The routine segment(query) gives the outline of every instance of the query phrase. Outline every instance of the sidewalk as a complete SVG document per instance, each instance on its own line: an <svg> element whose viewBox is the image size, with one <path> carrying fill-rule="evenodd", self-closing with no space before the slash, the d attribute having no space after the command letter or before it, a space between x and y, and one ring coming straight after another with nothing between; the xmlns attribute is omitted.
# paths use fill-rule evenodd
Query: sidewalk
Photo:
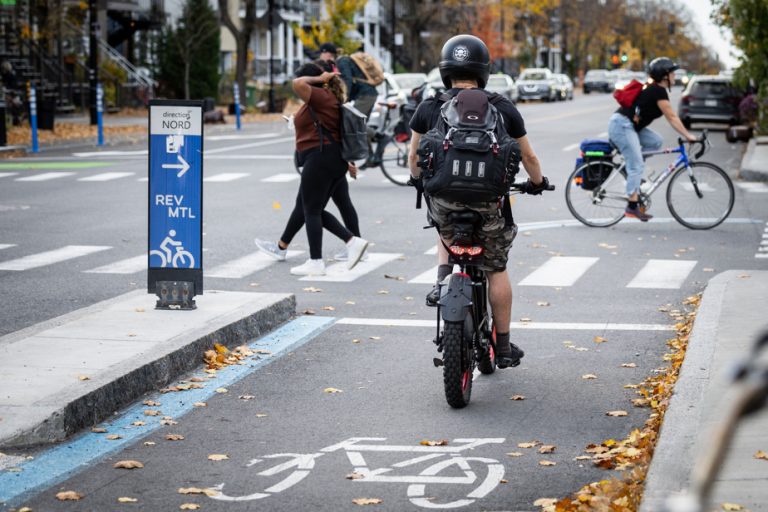
<svg viewBox="0 0 768 512"><path fill-rule="evenodd" d="M740 172L740 176L743 180L750 181L768 181L768 136L755 137L749 141L747 149L742 161L742 166Z"/></svg>
<svg viewBox="0 0 768 512"><path fill-rule="evenodd" d="M641 512L660 512L667 497L679 493L690 484L689 475L696 460L710 445L709 433L721 418L727 387L727 374L736 361L744 359L758 336L768 328L768 271L745 271L731 270L718 275L710 281L704 293L691 335L686 356L665 417L647 478ZM758 450L768 451L768 411L764 410L740 424L716 483L711 500L713 510L726 502L740 505L753 512L768 510L768 462L753 457Z"/></svg>
<svg viewBox="0 0 768 512"><path fill-rule="evenodd" d="M157 297L142 291L135 291L0 338L0 448L22 447L59 441L81 429L99 422L145 393L164 387L181 375L201 365L204 352L213 348L215 342L231 348L240 345L273 329L295 315L295 296L287 294L207 291L196 297L197 309L190 311L154 310Z"/></svg>

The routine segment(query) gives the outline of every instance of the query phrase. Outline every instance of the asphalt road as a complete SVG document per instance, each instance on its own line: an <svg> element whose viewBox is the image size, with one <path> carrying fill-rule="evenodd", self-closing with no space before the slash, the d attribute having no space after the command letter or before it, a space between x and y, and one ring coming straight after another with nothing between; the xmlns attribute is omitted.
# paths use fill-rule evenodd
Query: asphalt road
<svg viewBox="0 0 768 512"><path fill-rule="evenodd" d="M659 307L679 307L683 299L702 290L710 276L728 269L765 269L767 261L754 258L768 217L766 193L737 186L737 203L728 221L712 231L690 231L672 220L660 194L652 211L657 219L649 223L624 221L609 229L586 228L571 219L562 194L581 139L606 135L607 119L616 106L611 96L593 94L565 103L520 105L533 144L556 191L540 197L518 196L512 210L521 230L509 260L514 291L513 322L526 317L543 329L514 329L511 338L527 352L520 367L476 378L469 408L450 410L443 397L441 371L433 367L433 312L422 305L430 284L409 282L435 265L433 232L423 230L424 212L414 210L413 190L392 185L374 168L350 185L364 236L373 242L370 260L352 281L300 280L287 272L291 262L306 258L306 239L300 233L291 248L305 253L254 271L252 237L277 238L286 220L296 193L289 132L281 125L251 126L227 139L206 138L205 176L242 173L234 180L204 183L205 288L296 293L299 313L307 310L339 320L290 353L257 370L176 422L107 458L94 461L77 474L27 501L32 510L174 510L187 501L199 503L203 510L352 510L352 498L381 498L375 509L396 511L449 506L462 510L534 510L533 501L543 497L561 497L611 474L576 460L587 444L622 437L643 424L648 411L631 407L632 391L622 386L639 382L661 363L671 319ZM92 155L93 149L77 148L47 152L41 160L53 169L11 169L0 163L0 248L0 263L72 245L101 248L82 256L27 270L0 270L3 295L0 311L1 335L146 285L144 270L117 275L113 263L142 255L146 249L146 159L140 146L111 148L112 154ZM734 175L744 148L726 143L722 130L712 132L713 148L706 157ZM677 277L668 276L663 287L636 287L644 269L658 274L654 261L689 262ZM572 283L538 281L546 267L566 260ZM177 494L178 488L219 486L230 501ZM57 502L55 492L69 488L87 495L80 502ZM558 447L549 455L516 445L535 440ZM125 459L140 460L145 468L131 471L112 469L113 462ZM355 467L373 470L378 478L346 480ZM78 181L107 172L134 174L107 181ZM46 181L16 181L49 172L74 173ZM653 124L671 145L676 138L662 120ZM324 253L331 256L342 244L327 235ZM419 441L449 439L448 447L425 447ZM138 497L138 504L119 505L120 496ZM627 417L607 417L607 410L628 410ZM185 435L184 441L165 441L170 432ZM661 156L651 161L656 169L670 162ZM210 461L208 454L227 454L228 460ZM344 392L324 393L330 386Z"/></svg>

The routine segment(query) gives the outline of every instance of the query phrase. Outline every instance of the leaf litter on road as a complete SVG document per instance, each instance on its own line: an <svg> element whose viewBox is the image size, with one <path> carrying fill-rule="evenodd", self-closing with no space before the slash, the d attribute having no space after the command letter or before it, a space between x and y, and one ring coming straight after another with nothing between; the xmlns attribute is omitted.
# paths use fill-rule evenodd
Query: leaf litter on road
<svg viewBox="0 0 768 512"><path fill-rule="evenodd" d="M144 467L143 463L135 460L124 460L114 463L113 467L117 469L127 469L129 470L134 469L140 469Z"/></svg>
<svg viewBox="0 0 768 512"><path fill-rule="evenodd" d="M83 495L75 491L64 491L60 492L55 495L56 499L60 501L78 501L82 499Z"/></svg>
<svg viewBox="0 0 768 512"><path fill-rule="evenodd" d="M118 497L117 501L120 503L137 503L138 501L138 499L130 497Z"/></svg>
<svg viewBox="0 0 768 512"><path fill-rule="evenodd" d="M368 505L374 505L383 503L383 500L382 500L378 498L357 498L352 500L353 503L357 505L363 506Z"/></svg>

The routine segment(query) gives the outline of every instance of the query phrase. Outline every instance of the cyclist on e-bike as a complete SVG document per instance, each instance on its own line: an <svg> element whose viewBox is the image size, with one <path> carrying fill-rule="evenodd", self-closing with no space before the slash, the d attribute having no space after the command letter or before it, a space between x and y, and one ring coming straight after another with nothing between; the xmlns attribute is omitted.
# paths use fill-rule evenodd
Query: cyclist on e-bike
<svg viewBox="0 0 768 512"><path fill-rule="evenodd" d="M429 219L439 230L437 284L427 297L427 305L436 305L440 297L440 283L452 273L453 267L448 261L447 247L455 236L452 213L468 210L479 214L475 229L475 236L482 241L484 248L484 262L480 268L485 271L489 284L489 299L492 309L496 340L496 365L500 368L517 366L525 353L509 341L512 299L511 283L506 268L509 250L517 231L510 209L508 193L509 184L505 193L498 200L479 203L446 200L427 195ZM440 122L443 105L464 90L483 91L503 122L502 130L518 143L522 162L529 177L528 193L540 194L549 184L542 175L539 161L528 140L523 119L513 104L503 97L484 91L490 73L490 57L488 48L481 39L470 35L458 35L448 40L443 46L439 66L441 76L447 90L445 94L423 100L414 114L410 124L412 131L409 165L413 183L422 188L418 151L422 137ZM469 172L465 167L459 173Z"/></svg>

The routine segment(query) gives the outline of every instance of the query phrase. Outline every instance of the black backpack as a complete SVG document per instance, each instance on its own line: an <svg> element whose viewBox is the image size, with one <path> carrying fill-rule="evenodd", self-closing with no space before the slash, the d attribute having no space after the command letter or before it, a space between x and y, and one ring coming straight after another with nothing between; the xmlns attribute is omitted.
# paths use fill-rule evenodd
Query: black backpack
<svg viewBox="0 0 768 512"><path fill-rule="evenodd" d="M420 138L419 153L424 171L422 175L425 195L462 203L489 202L495 201L507 194L515 174L519 171L520 155L519 145L505 130L503 118L494 105L504 99L498 95L489 95L478 89L468 89L460 92L454 97L444 92L438 99L438 105L443 102L437 124Z"/></svg>
<svg viewBox="0 0 768 512"><path fill-rule="evenodd" d="M335 141L340 142L342 159L348 162L367 159L369 155L369 151L367 129L367 117L349 103L339 104L340 116L340 121L341 141ZM321 142L321 150L323 146L324 132L328 132L329 138L335 140L333 136L330 135L330 131L323 127L317 118L313 108L307 107L310 113L314 124L319 133Z"/></svg>

